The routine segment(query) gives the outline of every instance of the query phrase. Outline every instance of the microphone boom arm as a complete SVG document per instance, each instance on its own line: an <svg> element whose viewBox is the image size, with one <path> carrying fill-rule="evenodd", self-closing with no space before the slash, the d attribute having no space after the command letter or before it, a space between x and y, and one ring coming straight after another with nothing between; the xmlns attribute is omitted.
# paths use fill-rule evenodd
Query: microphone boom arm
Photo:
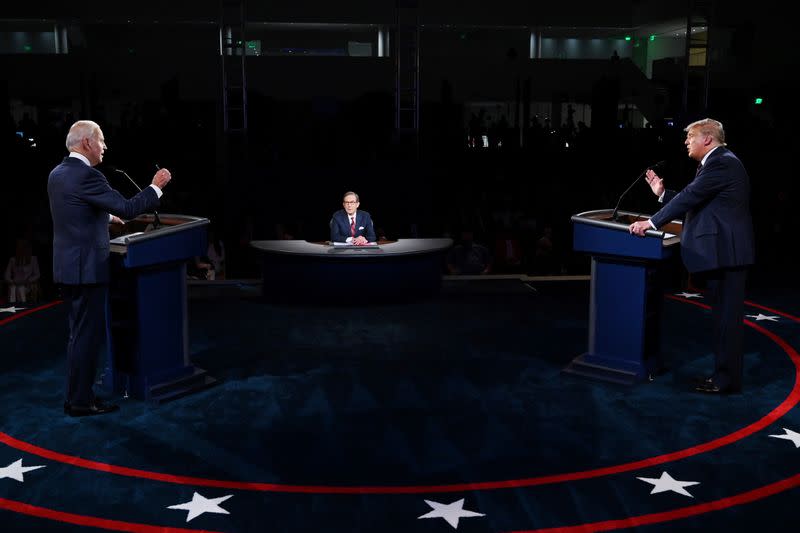
<svg viewBox="0 0 800 533"><path fill-rule="evenodd" d="M616 222L619 218L618 211L622 200L625 196L648 170L654 169L664 164L666 161L660 161L655 164L648 167L637 176L637 177L625 191L621 194L615 207L612 213L612 220Z"/></svg>
<svg viewBox="0 0 800 533"><path fill-rule="evenodd" d="M633 187L645 173L647 169L642 172L620 196L616 205L612 213L612 221L618 221L619 218L618 211L622 200L625 196Z"/></svg>
<svg viewBox="0 0 800 533"><path fill-rule="evenodd" d="M113 170L124 175L134 186L139 192L142 192L142 188L124 171L115 167ZM156 229L161 225L159 215L157 210L153 210L154 220L154 224L153 228Z"/></svg>

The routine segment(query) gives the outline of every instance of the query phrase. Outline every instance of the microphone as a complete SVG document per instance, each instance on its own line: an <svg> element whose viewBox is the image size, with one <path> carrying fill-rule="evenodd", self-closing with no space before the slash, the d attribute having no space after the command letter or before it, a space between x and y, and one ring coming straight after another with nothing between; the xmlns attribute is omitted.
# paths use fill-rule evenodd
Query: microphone
<svg viewBox="0 0 800 533"><path fill-rule="evenodd" d="M141 188L126 172L118 168L114 167L110 167L112 171L120 173L126 177L134 186L139 192L143 192ZM159 217L157 210L153 210L154 218L154 223L153 228L156 229L161 225Z"/></svg>
<svg viewBox="0 0 800 533"><path fill-rule="evenodd" d="M618 221L618 212L621 202L624 197L647 171L664 165L665 161L663 160L645 168L622 194L619 198L617 203L612 213L612 221Z"/></svg>

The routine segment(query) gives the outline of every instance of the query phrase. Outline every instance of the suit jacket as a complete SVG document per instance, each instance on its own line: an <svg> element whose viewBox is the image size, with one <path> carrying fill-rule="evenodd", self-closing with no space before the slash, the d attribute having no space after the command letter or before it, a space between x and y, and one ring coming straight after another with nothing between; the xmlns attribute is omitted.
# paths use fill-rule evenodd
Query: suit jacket
<svg viewBox="0 0 800 533"><path fill-rule="evenodd" d="M657 228L674 219L683 217L683 228L681 238L682 259L689 272L694 272L749 265L754 262L754 235L749 205L750 188L749 177L740 160L727 148L720 146L711 153L695 178L680 192L666 191L664 198L665 205L650 219Z"/></svg>
<svg viewBox="0 0 800 533"><path fill-rule="evenodd" d="M129 219L156 208L159 203L158 195L152 187L148 187L130 199L126 199L118 192L110 187L104 175L77 158L67 157L51 171L48 180L48 193L54 228L53 253L53 280L57 283L76 285L108 282L109 234L109 213L124 219Z"/></svg>
<svg viewBox="0 0 800 533"><path fill-rule="evenodd" d="M345 242L347 238L351 237L349 218L345 210L343 209L334 213L330 222L330 240L333 242ZM377 239L372 220L369 213L365 211L357 210L355 214L356 216L356 231L354 237L362 235L370 242L375 242Z"/></svg>

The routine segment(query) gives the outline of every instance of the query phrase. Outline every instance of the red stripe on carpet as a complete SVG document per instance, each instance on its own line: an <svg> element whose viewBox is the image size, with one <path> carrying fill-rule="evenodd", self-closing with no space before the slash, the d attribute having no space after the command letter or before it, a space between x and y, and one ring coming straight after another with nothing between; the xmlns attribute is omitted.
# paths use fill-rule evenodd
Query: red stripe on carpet
<svg viewBox="0 0 800 533"><path fill-rule="evenodd" d="M520 531L512 533L586 533L628 528L677 520L724 509L756 501L779 493L800 486L800 474L789 478L742 493L729 497L701 504L680 508L665 512L643 515L621 519L569 526ZM681 530L677 525L675 530Z"/></svg>
<svg viewBox="0 0 800 533"><path fill-rule="evenodd" d="M30 309L26 309L18 313L13 314L6 318L0 319L0 326L1 326L28 315L63 303L64 302L60 300L59 300Z"/></svg>
<svg viewBox="0 0 800 533"><path fill-rule="evenodd" d="M758 304L748 301L744 301L747 305L761 309L787 318L796 322L800 322L800 318L781 311L777 310Z"/></svg>
<svg viewBox="0 0 800 533"><path fill-rule="evenodd" d="M414 494L506 489L544 485L608 476L670 462L701 454L726 446L762 430L783 416L800 402L800 354L779 336L748 320L745 324L770 338L788 354L795 366L795 381L793 389L784 401L762 418L751 424L732 433L711 441L682 450L627 463L583 471L521 479L439 485L391 486L357 486L301 485L224 480L178 475L124 467L81 458L42 448L0 432L0 442L17 449L65 464L119 475L177 484L268 492L323 494ZM668 295L667 297L703 308L709 307L705 304Z"/></svg>
<svg viewBox="0 0 800 533"><path fill-rule="evenodd" d="M0 498L0 508L27 515L60 522L109 530L139 533L216 533L206 530L187 529L134 523L63 512L36 506L21 502Z"/></svg>

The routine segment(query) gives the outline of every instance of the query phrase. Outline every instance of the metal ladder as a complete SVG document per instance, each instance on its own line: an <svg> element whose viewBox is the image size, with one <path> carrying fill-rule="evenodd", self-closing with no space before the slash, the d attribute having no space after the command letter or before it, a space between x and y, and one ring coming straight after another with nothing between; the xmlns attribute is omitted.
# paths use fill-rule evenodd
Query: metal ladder
<svg viewBox="0 0 800 533"><path fill-rule="evenodd" d="M420 83L419 44L420 32L418 16L418 5L416 0L397 0L396 9L396 29L394 42L395 74L395 132L401 142L410 142L418 155L419 144L420 104L419 89Z"/></svg>
<svg viewBox="0 0 800 533"><path fill-rule="evenodd" d="M706 110L708 106L710 50L711 22L714 4L713 0L689 0L689 4L687 20L685 58L686 64L682 103L684 113L692 114Z"/></svg>
<svg viewBox="0 0 800 533"><path fill-rule="evenodd" d="M219 22L222 94L223 127L224 133L246 133L248 125L247 105L245 15L245 0L220 0L220 18Z"/></svg>

